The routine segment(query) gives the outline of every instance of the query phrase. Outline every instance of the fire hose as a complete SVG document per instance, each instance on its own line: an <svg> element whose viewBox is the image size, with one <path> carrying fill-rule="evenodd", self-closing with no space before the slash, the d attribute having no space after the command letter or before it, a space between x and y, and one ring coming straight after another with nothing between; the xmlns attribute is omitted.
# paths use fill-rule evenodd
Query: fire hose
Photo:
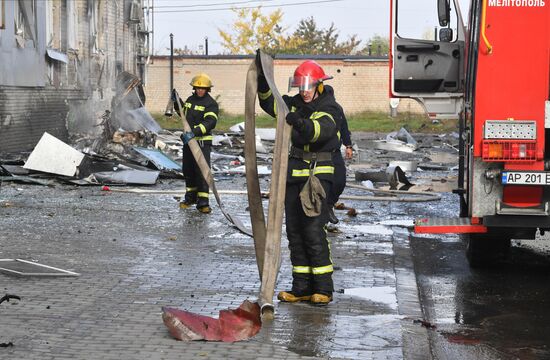
<svg viewBox="0 0 550 360"><path fill-rule="evenodd" d="M247 75L245 99L245 160L248 199L252 226L252 231L246 228L240 220L226 211L220 198L209 166L196 139L192 138L188 144L195 160L214 195L222 213L234 226L242 232L253 237L257 262L261 283L259 298L259 303L263 320L272 319L274 315L273 295L280 265L282 223L284 212L284 205L291 127L286 123L285 119L288 109L275 85L273 69L273 59L261 51L260 56L263 72L277 104L278 111L270 190L267 218L267 224L264 214L262 199L265 195L260 191L259 178L257 169L255 131L255 106L257 91L257 77L258 71L254 60L250 66ZM190 132L191 128L184 114L179 114L182 120L184 132Z"/></svg>
<svg viewBox="0 0 550 360"><path fill-rule="evenodd" d="M205 158L198 142L194 137L188 143L188 145L204 179L205 179L213 193L221 211L228 221L234 225L239 230L245 234L252 236L252 234L250 230L246 228L240 219L231 215L225 208L218 193L210 167ZM182 110L181 114L176 111L182 120L184 132L187 133L192 131L190 126ZM175 99L179 99L178 95Z"/></svg>
<svg viewBox="0 0 550 360"><path fill-rule="evenodd" d="M255 127L255 107L257 91L257 79L258 71L255 61L252 62L247 73L245 97L245 159L247 187L255 249L261 284L259 297L262 319L266 320L273 319L274 315L273 295L281 260L281 237L288 162L288 150L290 143L291 126L286 123L285 119L288 109L275 85L273 67L273 59L268 55L260 51L260 58L263 73L276 102L277 108L277 118L276 135L273 158L269 201L266 224L262 202L257 169L256 156Z"/></svg>
<svg viewBox="0 0 550 360"><path fill-rule="evenodd" d="M258 85L257 81L258 71L255 60L250 64L247 74L245 97L245 160L248 199L256 257L261 284L257 305L246 301L236 310L221 310L219 320L172 308L163 307L163 320L172 335L181 340L208 340L235 341L244 340L256 334L260 330L259 317L263 320L272 320L274 316L273 296L281 261L281 237L287 174L291 127L285 121L288 109L275 85L273 69L273 58L260 51L261 68L276 102L277 108L277 122L267 216L267 224L261 199L266 196L260 190L256 156L255 125L255 108ZM232 216L224 209L215 186L211 171L196 140L192 138L188 143L203 176L210 186L225 217L245 234L250 234L239 219ZM192 130L183 114L182 119L185 133Z"/></svg>

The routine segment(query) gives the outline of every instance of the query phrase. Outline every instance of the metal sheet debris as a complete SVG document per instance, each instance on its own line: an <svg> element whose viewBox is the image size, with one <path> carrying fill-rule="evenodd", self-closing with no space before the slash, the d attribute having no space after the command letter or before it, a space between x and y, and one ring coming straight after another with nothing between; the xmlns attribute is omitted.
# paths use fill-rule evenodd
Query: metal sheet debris
<svg viewBox="0 0 550 360"><path fill-rule="evenodd" d="M116 119L118 125L122 130L133 132L131 131L147 130L155 134L161 131L162 128L160 126L152 117L144 107L140 107L136 109L129 109L125 111L120 112L118 117Z"/></svg>
<svg viewBox="0 0 550 360"><path fill-rule="evenodd" d="M67 176L75 176L78 167L84 158L84 154L68 145L46 132L45 132L25 163L24 168L27 169Z"/></svg>
<svg viewBox="0 0 550 360"><path fill-rule="evenodd" d="M394 139L399 140L415 147L417 146L417 142L409 133L406 129L402 128L399 131L395 132L389 133L386 138L389 142L390 141Z"/></svg>
<svg viewBox="0 0 550 360"><path fill-rule="evenodd" d="M374 141L373 141L375 148L383 150L395 151L411 153L415 151L416 147L398 140L393 141L381 140L376 140Z"/></svg>
<svg viewBox="0 0 550 360"><path fill-rule="evenodd" d="M124 169L124 170L105 172L97 172L90 175L87 180L93 183L110 184L132 184L151 185L155 184L158 178L160 171L148 171L132 169Z"/></svg>
<svg viewBox="0 0 550 360"><path fill-rule="evenodd" d="M388 176L388 181L391 190L397 189L397 187L400 183L405 184L399 188L401 190L406 190L415 184L410 183L403 170L398 166L390 166L386 169L386 173Z"/></svg>
<svg viewBox="0 0 550 360"><path fill-rule="evenodd" d="M150 149L138 147L133 147L133 151L134 150L145 157L153 163L158 170L169 170L182 171L182 166L176 162L160 151L155 149Z"/></svg>
<svg viewBox="0 0 550 360"><path fill-rule="evenodd" d="M54 60L62 62L66 64L69 62L69 58L68 58L67 54L63 53L53 49L47 48L46 51L47 56L51 59Z"/></svg>
<svg viewBox="0 0 550 360"><path fill-rule="evenodd" d="M270 141L275 141L276 131L274 128L257 128L256 131L256 135L260 137L262 141L263 140Z"/></svg>
<svg viewBox="0 0 550 360"><path fill-rule="evenodd" d="M0 164L0 168L3 169L12 175L27 175L31 172L27 169L22 168L24 167L18 165L14 165L2 164L1 166Z"/></svg>
<svg viewBox="0 0 550 360"><path fill-rule="evenodd" d="M231 139L231 137L226 134L222 135L215 135L213 136L212 145L215 146L220 146L224 144L224 143L228 143L226 144L231 147L233 146Z"/></svg>
<svg viewBox="0 0 550 360"><path fill-rule="evenodd" d="M398 166L389 166L384 170L370 171L355 171L355 180L359 182L365 181L378 182L385 182L389 183L391 189L396 189L400 182L405 185L400 189L405 190L409 188L414 185L407 179L404 171Z"/></svg>
<svg viewBox="0 0 550 360"><path fill-rule="evenodd" d="M236 124L230 127L229 130L233 132L244 132L245 127L245 123L243 122Z"/></svg>
<svg viewBox="0 0 550 360"><path fill-rule="evenodd" d="M417 161L390 161L389 166L390 167L399 167L405 172L412 172L417 171L418 163Z"/></svg>
<svg viewBox="0 0 550 360"><path fill-rule="evenodd" d="M417 148L417 143L415 139L408 133L406 129L402 128L397 132L388 133L385 140L375 140L374 143L376 149L386 150L404 152L413 153Z"/></svg>
<svg viewBox="0 0 550 360"><path fill-rule="evenodd" d="M10 275L25 276L39 276L43 277L56 276L56 277L63 276L80 276L80 274L75 272L70 271L50 266L22 259L0 259L0 271Z"/></svg>
<svg viewBox="0 0 550 360"><path fill-rule="evenodd" d="M234 174L245 174L246 170L245 166L243 164L242 166L238 166L233 168L222 169L217 171L215 171L215 173ZM259 166L257 167L258 175L262 176L263 175L269 175L271 174L271 170L266 166Z"/></svg>
<svg viewBox="0 0 550 360"><path fill-rule="evenodd" d="M24 176L15 175L11 176L0 176L0 182L14 182L32 184L47 186L51 186L53 184L52 181L48 180L43 180L34 178L29 176Z"/></svg>

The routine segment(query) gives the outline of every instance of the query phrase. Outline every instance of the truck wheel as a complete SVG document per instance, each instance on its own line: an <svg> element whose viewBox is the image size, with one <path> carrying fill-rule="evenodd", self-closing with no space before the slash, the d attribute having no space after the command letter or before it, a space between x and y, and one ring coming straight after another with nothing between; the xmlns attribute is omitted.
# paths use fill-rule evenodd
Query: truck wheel
<svg viewBox="0 0 550 360"><path fill-rule="evenodd" d="M470 267L475 268L489 267L495 264L497 260L507 257L511 242L510 238L502 236L497 236L489 234L469 234L465 236L466 244L466 256L469 263Z"/></svg>

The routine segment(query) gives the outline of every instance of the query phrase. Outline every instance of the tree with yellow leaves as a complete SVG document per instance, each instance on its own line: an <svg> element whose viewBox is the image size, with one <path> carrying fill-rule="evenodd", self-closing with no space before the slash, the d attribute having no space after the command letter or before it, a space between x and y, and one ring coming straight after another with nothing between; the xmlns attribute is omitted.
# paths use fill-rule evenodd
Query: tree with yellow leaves
<svg viewBox="0 0 550 360"><path fill-rule="evenodd" d="M267 15L263 15L260 8L246 9L233 9L237 16L237 19L233 25L234 34L217 29L222 39L222 46L228 50L231 54L253 54L259 48L269 51L276 51L282 47L285 47L289 39L284 34L285 29L280 25L283 14L280 9L273 12Z"/></svg>
<svg viewBox="0 0 550 360"><path fill-rule="evenodd" d="M286 28L281 27L283 12L279 9L267 15L262 14L261 7L250 9L233 9L237 16L231 32L227 32L220 29L218 31L222 39L222 46L228 50L230 54L253 54L259 48L271 53L312 55L319 54L330 54L347 55L355 53L361 41L354 35L347 40L342 42L338 40L339 35L333 23L329 29L319 29L313 17L301 20L296 30L290 35L285 34Z"/></svg>

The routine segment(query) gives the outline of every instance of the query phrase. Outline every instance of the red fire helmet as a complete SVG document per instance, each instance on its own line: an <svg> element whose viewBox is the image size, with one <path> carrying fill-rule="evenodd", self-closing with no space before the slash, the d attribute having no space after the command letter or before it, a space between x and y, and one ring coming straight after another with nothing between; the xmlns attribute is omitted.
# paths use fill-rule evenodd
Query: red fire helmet
<svg viewBox="0 0 550 360"><path fill-rule="evenodd" d="M294 76L289 79L289 90L293 87L298 87L300 91L313 89L316 85L326 80L332 79L332 76L326 75L322 67L316 62L312 60L305 61L297 67L294 73Z"/></svg>

